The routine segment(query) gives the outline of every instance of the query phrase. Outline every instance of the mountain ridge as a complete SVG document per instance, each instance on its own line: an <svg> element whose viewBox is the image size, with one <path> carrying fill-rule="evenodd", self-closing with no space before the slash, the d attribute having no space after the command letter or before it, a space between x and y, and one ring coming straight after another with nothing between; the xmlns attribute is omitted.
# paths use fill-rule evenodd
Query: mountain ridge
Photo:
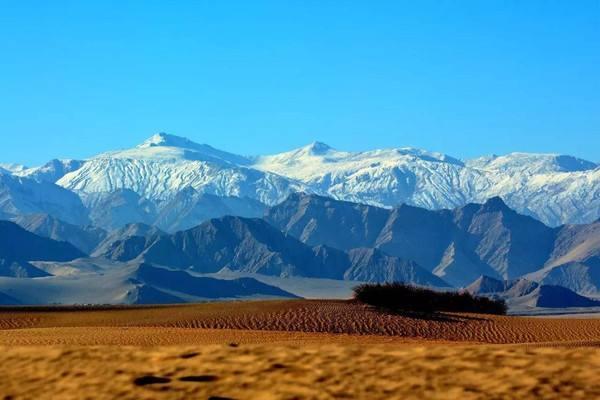
<svg viewBox="0 0 600 400"><path fill-rule="evenodd" d="M108 192L122 188L129 189L150 200L169 200L188 185L201 192L222 196L249 197L271 206L282 201L293 191L305 191L339 199L391 208L404 203L432 209L454 208L472 202L482 202L491 197L502 196L511 207L553 226L568 223L590 222L600 217L600 169L596 163L566 155L526 153L511 153L506 155L482 157L464 161L446 154L405 147L357 152L339 151L321 142L315 142L300 148L273 155L245 157L233 154L181 137L160 133L133 148L100 154L85 161L80 168L66 174L56 181L60 186L79 193Z"/></svg>
<svg viewBox="0 0 600 400"><path fill-rule="evenodd" d="M579 292L585 288L587 293L600 293L600 224L568 225L555 228L549 227L529 216L520 214L509 208L500 197L491 198L482 204L473 203L451 210L432 210L406 205L389 210L367 205L336 200L309 194L293 194L286 201L269 209L265 217L270 224L310 245L327 245L346 251L356 247L376 248L392 256L412 261L457 287L466 286L482 274L497 279L514 279L531 275L533 279L548 284L558 284Z"/></svg>

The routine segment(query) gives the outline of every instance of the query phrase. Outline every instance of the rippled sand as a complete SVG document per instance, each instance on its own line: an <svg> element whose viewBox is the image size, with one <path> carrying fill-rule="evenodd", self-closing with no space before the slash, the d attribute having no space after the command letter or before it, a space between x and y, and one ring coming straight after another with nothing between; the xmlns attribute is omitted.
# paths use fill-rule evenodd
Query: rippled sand
<svg viewBox="0 0 600 400"><path fill-rule="evenodd" d="M337 301L274 301L270 302L224 303L161 307L90 310L0 310L0 399L187 399L230 398L239 399L430 398L435 399L600 398L600 386L597 378L600 362L600 320L503 317L480 315L440 315L433 318L416 318L382 313L360 305Z"/></svg>
<svg viewBox="0 0 600 400"><path fill-rule="evenodd" d="M569 348L527 348L511 346L373 345L262 345L223 345L144 347L0 347L1 372L0 391L9 398L50 399L195 399L222 398L245 399L281 399L304 398L310 399L359 398L369 399L410 398L462 399L501 398L587 399L600 398L598 371L600 367L600 350Z"/></svg>
<svg viewBox="0 0 600 400"><path fill-rule="evenodd" d="M366 306L345 301L298 301L264 301L202 304L160 307L117 308L84 310L62 309L43 310L33 309L18 309L0 310L0 344L7 344L32 343L30 335L36 336L41 328L59 328L71 338L75 338L76 328L156 328L181 329L187 335L195 335L203 329L250 331L270 331L381 336L392 338L427 340L458 341L472 343L546 343L551 342L593 345L600 344L600 319L585 318L541 318L498 316L466 314L443 314L430 317L397 315L381 312ZM96 344L96 339L87 337L97 331L90 329L80 340L70 339L69 343ZM47 336L48 343L54 343L54 337L62 338L62 333ZM104 334L98 334L97 344L105 343ZM156 340L148 344L162 344L161 335L157 335ZM20 333L10 332L15 329L22 329ZM115 334L125 331L112 329ZM137 344L128 340L127 344Z"/></svg>

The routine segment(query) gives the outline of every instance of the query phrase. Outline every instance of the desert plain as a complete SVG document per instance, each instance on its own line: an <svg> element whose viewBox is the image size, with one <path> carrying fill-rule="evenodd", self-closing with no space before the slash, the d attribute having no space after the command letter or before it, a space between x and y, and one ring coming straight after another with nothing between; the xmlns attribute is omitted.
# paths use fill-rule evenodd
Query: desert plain
<svg viewBox="0 0 600 400"><path fill-rule="evenodd" d="M532 399L600 398L600 318L582 317L541 318L444 313L426 316L389 313L349 301L289 300L210 303L169 306L128 307L18 307L0 309L0 399L395 399Z"/></svg>

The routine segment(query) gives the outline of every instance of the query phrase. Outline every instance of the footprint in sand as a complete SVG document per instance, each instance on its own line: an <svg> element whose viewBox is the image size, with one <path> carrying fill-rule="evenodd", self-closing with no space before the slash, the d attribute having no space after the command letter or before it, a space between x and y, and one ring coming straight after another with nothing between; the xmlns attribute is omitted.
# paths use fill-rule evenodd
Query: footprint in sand
<svg viewBox="0 0 600 400"><path fill-rule="evenodd" d="M165 384L171 382L171 379L166 377L162 377L150 375L145 375L134 379L133 383L137 386L143 386L155 384Z"/></svg>
<svg viewBox="0 0 600 400"><path fill-rule="evenodd" d="M196 375L194 376L186 376L179 378L179 381L186 382L197 382L201 383L206 382L213 382L219 379L218 378L218 377L214 375Z"/></svg>
<svg viewBox="0 0 600 400"><path fill-rule="evenodd" d="M199 355L201 353L197 352L188 352L190 353L185 353L180 355L179 357L183 359L188 359L193 358Z"/></svg>

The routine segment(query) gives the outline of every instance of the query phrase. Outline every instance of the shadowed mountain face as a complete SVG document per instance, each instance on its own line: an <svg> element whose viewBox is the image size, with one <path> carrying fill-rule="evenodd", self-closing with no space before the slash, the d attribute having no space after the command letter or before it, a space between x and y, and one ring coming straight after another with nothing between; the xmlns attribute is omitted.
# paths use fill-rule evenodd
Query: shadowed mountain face
<svg viewBox="0 0 600 400"><path fill-rule="evenodd" d="M552 252L555 239L555 230L548 227L533 218L521 215L507 207L500 198L492 198L477 210L471 218L464 221L469 223L467 231L471 236L468 240L481 261L489 265L502 276L511 279L536 270L546 262Z"/></svg>
<svg viewBox="0 0 600 400"><path fill-rule="evenodd" d="M49 276L50 274L36 267L30 263L26 261L22 260L16 260L0 258L0 276L14 277L19 278L34 278L38 277Z"/></svg>
<svg viewBox="0 0 600 400"><path fill-rule="evenodd" d="M435 286L464 286L483 275L501 279L514 279L537 272L555 260L572 260L577 253L588 262L584 267L569 265L567 272L559 273L560 269L548 272L544 283L564 285L578 291L582 289L594 293L597 269L591 263L597 254L596 230L570 227L550 228L528 216L521 215L508 208L500 198L493 198L483 204L470 204L454 210L433 211L406 205L390 210L335 200L314 195L293 194L284 202L268 210L264 220L227 217L211 220L193 229L159 237L144 235L116 240L101 253L111 259L125 261L138 257L162 265L181 268L191 268L200 272L216 272L224 268L236 271L279 276L297 276L382 282L395 280ZM589 282L578 286L575 278L563 278L565 274L586 275ZM585 243L586 252L571 250Z"/></svg>
<svg viewBox="0 0 600 400"><path fill-rule="evenodd" d="M570 262L553 267L546 268L540 271L528 275L531 279L536 279L545 284L563 286L582 294L596 295L600 293L600 263L597 257L583 262Z"/></svg>
<svg viewBox="0 0 600 400"><path fill-rule="evenodd" d="M553 285L541 285L535 282L524 279L518 279L510 281L501 281L487 276L483 276L467 286L466 290L473 295L480 295L504 299L513 310L524 310L537 307L546 308L592 307L596 307L600 306L600 301L592 299L582 296L567 288Z"/></svg>
<svg viewBox="0 0 600 400"><path fill-rule="evenodd" d="M582 294L600 294L600 221L585 225L566 225L558 229L554 248L550 257L543 269L530 274L528 278L538 280L545 284L563 286Z"/></svg>
<svg viewBox="0 0 600 400"><path fill-rule="evenodd" d="M92 193L84 198L85 204L89 211L90 218L95 225L110 231L131 223L141 223L152 224L155 218L157 213L155 204L143 198L134 191L126 189L120 189L113 192Z"/></svg>
<svg viewBox="0 0 600 400"><path fill-rule="evenodd" d="M512 298L524 296L530 294L540 286L538 283L521 278L522 279L508 280L499 280L486 276L481 276L476 280L465 288L466 291L475 295L496 295L500 294L507 298Z"/></svg>
<svg viewBox="0 0 600 400"><path fill-rule="evenodd" d="M184 271L177 271L156 267L146 263L142 263L131 276L131 280L135 282L141 282L146 290L144 296L159 294L159 291L165 291L172 292L209 299L246 297L257 296L283 297L292 298L297 296L273 286L265 284L251 278L241 278L228 280L193 276ZM171 302L176 299L161 299L160 303ZM149 293L149 287L155 290ZM154 303L156 303L156 299L152 299ZM149 299L145 297L144 302Z"/></svg>
<svg viewBox="0 0 600 400"><path fill-rule="evenodd" d="M137 249L139 245L135 244L140 242L144 243L148 240L153 240L154 237L166 234L156 227L141 223L132 223L124 226L111 232L96 247L94 251L91 255L94 257L105 257L117 261L128 260L135 257L142 250L129 250L132 249ZM132 238L139 238L132 240L130 243L126 240ZM129 254L136 254L132 256Z"/></svg>
<svg viewBox="0 0 600 400"><path fill-rule="evenodd" d="M50 182L39 182L33 179L23 177L19 177L0 172L0 216L6 219L28 214L41 213L50 215L72 224L85 224L89 223L86 211L79 197L74 193Z"/></svg>
<svg viewBox="0 0 600 400"><path fill-rule="evenodd" d="M237 217L223 217L225 218L211 220L195 228L166 237L159 238L142 253L144 260L163 265L170 265L182 267L189 267L198 272L216 272L223 268L239 271L282 276L315 276L315 274L322 274L328 277L340 276L342 271L323 271L311 248L292 238L287 238L280 232L259 219L245 219Z"/></svg>
<svg viewBox="0 0 600 400"><path fill-rule="evenodd" d="M291 195L283 202L269 209L264 219L282 231L295 237L310 246L325 245L344 250L361 247L372 247L389 218L390 211L385 209L366 205L340 201L325 197L296 193Z"/></svg>
<svg viewBox="0 0 600 400"><path fill-rule="evenodd" d="M364 205L349 203L307 194L294 194L286 201L270 209L264 218L274 226L308 244L322 244L346 250L356 247L366 247L377 248L390 255L413 261L456 286L463 286L471 282L481 275L488 275L500 279L513 279L539 270L550 260L570 251L575 244L563 238L559 249L554 248L558 238L570 235L560 233L566 228L551 228L532 218L512 211L500 198L493 198L482 204L471 204L452 210L433 211L407 205L390 210ZM581 234L590 243L589 234ZM588 254L588 258L595 253Z"/></svg>
<svg viewBox="0 0 600 400"><path fill-rule="evenodd" d="M174 232L189 229L209 219L222 217L228 215L233 215L247 217L259 217L263 215L266 207L261 203L255 200L247 198L227 197L222 197L204 193L200 193L190 187L179 192L169 203L163 206L155 221L155 225L168 232Z"/></svg>
<svg viewBox="0 0 600 400"><path fill-rule="evenodd" d="M16 224L8 221L0 221L0 263L0 276L30 277L47 276L47 273L31 265L28 261L35 261L39 260L50 261L69 261L86 255L69 243L65 242L60 242L38 236L22 228Z"/></svg>
<svg viewBox="0 0 600 400"><path fill-rule="evenodd" d="M92 254L93 257L104 257L113 261L127 261L136 257L142 252L160 236L167 234L155 227L141 223L136 223L127 225L110 233L96 248Z"/></svg>
<svg viewBox="0 0 600 400"><path fill-rule="evenodd" d="M574 301L559 304L590 304L569 294L545 287L562 286L581 295L600 295L600 222L551 228L532 218L512 211L500 198L493 198L482 204L471 204L452 210L433 211L408 205L388 209L336 200L315 195L293 194L284 202L269 209L263 219L226 216L211 219L193 228L169 234L154 226L142 223L129 224L108 234L100 229L74 226L47 215L26 215L14 219L30 231L10 222L0 222L0 276L25 277L103 274L104 267L90 269L41 263L35 261L56 262L68 261L92 253L88 262L113 263L107 269L142 263L171 268L169 276L180 280L182 270L198 273L213 273L228 269L234 273L374 282L396 281L434 287L466 287L477 293L500 294L518 306L537 307L541 304L554 308L561 293ZM161 207L160 218L170 230L208 217L213 213L258 213L263 206L255 201L202 194L188 188L179 194L183 198ZM99 194L86 198L87 204L99 208L93 219L106 217L105 223L118 225L130 218L137 219L129 210L146 201L131 191L124 190L110 195ZM132 289L126 302L151 301L171 302L185 299L154 283L144 283ZM54 239L69 240L84 252L67 243L40 237L31 232Z"/></svg>
<svg viewBox="0 0 600 400"><path fill-rule="evenodd" d="M496 293L503 292L508 289L507 281L499 280L488 276L482 275L480 277L465 288L466 291L474 295L480 295Z"/></svg>
<svg viewBox="0 0 600 400"><path fill-rule="evenodd" d="M28 214L13 219L14 222L29 231L37 235L59 241L65 241L70 243L86 254L90 254L96 247L106 236L107 232L100 228L89 226L81 226L69 224L47 214Z"/></svg>
<svg viewBox="0 0 600 400"><path fill-rule="evenodd" d="M206 222L195 228L170 235L138 237L131 237L114 243L112 248L104 253L105 257L127 261L134 258L155 264L177 268L184 268L203 273L211 273L226 269L234 271L285 277L295 276L334 279L359 279L369 281L386 281L393 280L433 286L449 286L445 282L419 266L413 262L408 262L386 255L375 249L356 249L346 252L327 246L310 247L289 235L284 234L261 219L252 219L237 217L224 217ZM122 257L122 248L128 248L127 257Z"/></svg>
<svg viewBox="0 0 600 400"><path fill-rule="evenodd" d="M409 282L418 285L425 286L446 287L449 285L441 279L425 270L416 263L412 261L408 261L395 257L390 256L377 249L371 248L351 249L348 253L352 265L344 274L344 279L368 282Z"/></svg>
<svg viewBox="0 0 600 400"><path fill-rule="evenodd" d="M47 277L43 279L17 279L0 277L0 305L22 304L160 304L192 302L221 299L294 298L294 294L252 278L234 279L219 279L211 277L199 277L185 271L165 269L145 263L135 263L128 264L98 266L101 272L97 273L65 277L59 275ZM62 266L69 266L68 262Z"/></svg>
<svg viewBox="0 0 600 400"><path fill-rule="evenodd" d="M532 293L535 298L535 306L538 307L555 308L578 307L600 307L600 301L594 300L580 295L566 288L559 286L543 285L536 289L537 293Z"/></svg>
<svg viewBox="0 0 600 400"><path fill-rule="evenodd" d="M20 303L18 300L13 297L1 292L0 293L0 305L5 305L3 306L10 305L19 305Z"/></svg>

